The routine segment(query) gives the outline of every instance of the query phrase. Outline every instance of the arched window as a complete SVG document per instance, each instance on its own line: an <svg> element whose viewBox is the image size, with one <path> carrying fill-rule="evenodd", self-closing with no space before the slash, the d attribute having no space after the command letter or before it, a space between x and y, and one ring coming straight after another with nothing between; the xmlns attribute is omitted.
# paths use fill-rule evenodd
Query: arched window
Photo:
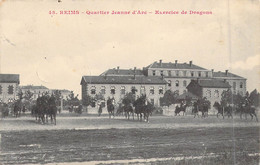
<svg viewBox="0 0 260 165"><path fill-rule="evenodd" d="M150 94L152 94L153 96L154 92L154 87L150 87Z"/></svg>
<svg viewBox="0 0 260 165"><path fill-rule="evenodd" d="M14 89L13 85L9 85L8 88L8 94L13 94L14 90Z"/></svg>
<svg viewBox="0 0 260 165"><path fill-rule="evenodd" d="M233 82L233 90L236 90L236 82Z"/></svg>
<svg viewBox="0 0 260 165"><path fill-rule="evenodd" d="M134 94L136 94L137 90L134 85L133 87L132 85L131 92Z"/></svg>
<svg viewBox="0 0 260 165"><path fill-rule="evenodd" d="M209 98L211 97L211 92L212 91L208 90L206 92L206 97Z"/></svg>
<svg viewBox="0 0 260 165"><path fill-rule="evenodd" d="M199 70L198 75L200 78L201 76L201 72Z"/></svg>
<svg viewBox="0 0 260 165"><path fill-rule="evenodd" d="M115 86L111 86L111 94L115 94Z"/></svg>
<svg viewBox="0 0 260 165"><path fill-rule="evenodd" d="M168 76L171 77L171 70L168 71Z"/></svg>
<svg viewBox="0 0 260 165"><path fill-rule="evenodd" d="M125 86L121 86L121 94L123 94L124 96L125 92Z"/></svg>
<svg viewBox="0 0 260 165"><path fill-rule="evenodd" d="M179 81L177 79L175 82L175 86L178 87L179 85Z"/></svg>
<svg viewBox="0 0 260 165"><path fill-rule="evenodd" d="M195 72L191 71L191 77L194 77L194 73Z"/></svg>
<svg viewBox="0 0 260 165"><path fill-rule="evenodd" d="M145 87L143 86L141 86L140 90L140 94L145 94Z"/></svg>
<svg viewBox="0 0 260 165"><path fill-rule="evenodd" d="M160 73L161 76L165 75L163 74L163 70L161 70Z"/></svg>
<svg viewBox="0 0 260 165"><path fill-rule="evenodd" d="M155 76L156 75L156 71L154 69L152 72L153 76Z"/></svg>
<svg viewBox="0 0 260 165"><path fill-rule="evenodd" d="M96 88L97 87L93 86L91 88L91 94L94 94L92 95L96 94Z"/></svg>
<svg viewBox="0 0 260 165"><path fill-rule="evenodd" d="M185 79L183 82L183 86L186 87L187 85L187 81Z"/></svg>
<svg viewBox="0 0 260 165"><path fill-rule="evenodd" d="M101 94L105 94L106 93L106 89L105 86L102 86L101 89Z"/></svg>
<svg viewBox="0 0 260 165"><path fill-rule="evenodd" d="M240 82L240 88L243 88L243 84L244 83Z"/></svg>
<svg viewBox="0 0 260 165"><path fill-rule="evenodd" d="M217 90L214 91L214 95L217 99L219 96L219 91Z"/></svg>
<svg viewBox="0 0 260 165"><path fill-rule="evenodd" d="M163 87L159 87L159 94L163 94Z"/></svg>
<svg viewBox="0 0 260 165"><path fill-rule="evenodd" d="M171 87L171 80L168 80L168 87Z"/></svg>

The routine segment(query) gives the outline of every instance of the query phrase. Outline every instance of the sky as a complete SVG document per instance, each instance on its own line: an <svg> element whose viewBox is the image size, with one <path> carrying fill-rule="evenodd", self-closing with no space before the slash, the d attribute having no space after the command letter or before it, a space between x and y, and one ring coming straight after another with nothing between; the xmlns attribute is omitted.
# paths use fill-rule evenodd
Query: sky
<svg viewBox="0 0 260 165"><path fill-rule="evenodd" d="M87 0L69 0L60 2L49 0L42 0L36 1L30 0L0 1L0 73L20 74L20 85L43 85L51 89L65 89L72 90L77 94L81 95L80 81L83 75L98 75L110 68L115 68L119 66L124 69L137 67L141 68L161 59L165 62L188 62L192 60L194 64L211 70L220 71L228 70L243 77L247 78L247 89L251 91L256 88L260 92L260 27L260 8L258 0L231 0L227 1L203 0L192 1L188 0L179 1L175 0L164 0L160 1L150 0L130 0L126 1L120 0L105 1ZM134 14L124 15L87 15L85 11L114 11L130 11L137 10L151 12L151 14L139 15ZM166 11L212 11L210 15L187 14L165 15L154 15L155 10ZM80 15L71 15L49 14L49 10L59 13L60 10L78 10Z"/></svg>

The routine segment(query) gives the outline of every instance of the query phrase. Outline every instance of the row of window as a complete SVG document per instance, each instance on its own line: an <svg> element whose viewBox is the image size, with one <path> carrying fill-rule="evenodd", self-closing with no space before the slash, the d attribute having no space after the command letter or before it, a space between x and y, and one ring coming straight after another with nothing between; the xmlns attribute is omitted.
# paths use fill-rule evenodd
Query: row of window
<svg viewBox="0 0 260 165"><path fill-rule="evenodd" d="M180 85L180 84L178 80L176 80L175 83L175 87L179 87ZM183 87L186 87L187 86L187 82L185 79L183 82ZM168 86L171 87L172 85L172 81L170 80L168 80Z"/></svg>
<svg viewBox="0 0 260 165"><path fill-rule="evenodd" d="M206 97L209 98L211 97L211 92L212 91L208 90L206 92ZM214 97L217 98L219 97L219 92L220 91L216 90L214 92Z"/></svg>
<svg viewBox="0 0 260 165"><path fill-rule="evenodd" d="M183 77L187 76L192 77L198 76L196 77L209 77L209 72L205 72L199 71L198 72L192 71L182 71L178 70L174 71L170 70L166 71L161 70L160 73L161 76L185 76ZM156 76L156 70L153 70L152 73L153 76Z"/></svg>
<svg viewBox="0 0 260 165"><path fill-rule="evenodd" d="M13 94L14 93L14 89L13 85L9 85L8 88L8 94ZM3 92L3 88L0 84L0 94L4 93Z"/></svg>
<svg viewBox="0 0 260 165"><path fill-rule="evenodd" d="M126 94L126 90L125 86L121 86L120 89L120 94L122 94L122 95ZM96 87L94 86L92 86L90 90L90 93L93 95L97 93L96 91ZM110 94L114 94L116 93L116 89L115 86L111 86L110 89ZM100 92L102 93L100 94L104 94L102 95L106 94L106 88L105 86L101 86ZM146 92L145 88L143 85L140 89L140 94L145 94ZM131 89L131 91L133 94L137 94L135 93L139 91L136 89L137 88L133 86ZM152 94L155 94L155 90L154 87L150 87L149 91L151 95ZM159 87L159 94L163 94L163 87Z"/></svg>

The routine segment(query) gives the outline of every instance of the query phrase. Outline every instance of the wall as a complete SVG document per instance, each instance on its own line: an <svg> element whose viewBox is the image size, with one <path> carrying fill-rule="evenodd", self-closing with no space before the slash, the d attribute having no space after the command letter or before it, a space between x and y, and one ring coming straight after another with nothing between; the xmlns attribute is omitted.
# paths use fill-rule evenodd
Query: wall
<svg viewBox="0 0 260 165"><path fill-rule="evenodd" d="M17 92L18 94L18 84L16 83L0 83L0 84L2 87L2 94L1 92L0 97L1 101L7 103L8 101L18 99ZM8 86L11 85L13 86L13 94L8 94Z"/></svg>

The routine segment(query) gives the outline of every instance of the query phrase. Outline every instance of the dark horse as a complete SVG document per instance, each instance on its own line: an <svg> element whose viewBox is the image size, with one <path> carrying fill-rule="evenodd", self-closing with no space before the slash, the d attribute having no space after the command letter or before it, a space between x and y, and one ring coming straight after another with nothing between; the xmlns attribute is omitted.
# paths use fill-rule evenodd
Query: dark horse
<svg viewBox="0 0 260 165"><path fill-rule="evenodd" d="M56 97L52 96L48 99L48 104L47 115L50 116L51 120L51 123L55 122L54 123L56 126L56 119L57 111L58 109L56 105L55 98Z"/></svg>
<svg viewBox="0 0 260 165"><path fill-rule="evenodd" d="M242 115L245 114L245 118L247 119L247 115L248 113L251 117L252 120L255 115L255 117L257 122L258 122L258 118L256 112L256 108L254 106L250 106L248 103L248 105L244 104L238 108L238 111L240 111L240 117L242 120Z"/></svg>
<svg viewBox="0 0 260 165"><path fill-rule="evenodd" d="M229 119L230 117L233 118L232 111L232 107L230 105L226 107L223 107L220 103L216 102L215 102L213 106L215 108L218 110L217 114L217 118L219 115L223 115L222 116L224 120L224 116L227 115Z"/></svg>
<svg viewBox="0 0 260 165"><path fill-rule="evenodd" d="M107 104L107 109L109 114L109 118L111 118L112 115L114 118L115 114L114 116L115 104L115 100L112 98L113 99L109 98L108 97Z"/></svg>
<svg viewBox="0 0 260 165"><path fill-rule="evenodd" d="M128 120L130 116L131 113L134 121L134 109L132 105L130 104L127 105L124 105L123 108L124 113L125 111L125 116Z"/></svg>
<svg viewBox="0 0 260 165"><path fill-rule="evenodd" d="M148 122L149 124L149 116L151 115L154 108L152 104L148 101L147 100L145 95L143 95L134 102L135 112L137 114L138 120L142 121L142 115L144 119L144 120ZM140 115L140 119L139 117Z"/></svg>
<svg viewBox="0 0 260 165"><path fill-rule="evenodd" d="M180 115L180 112L183 112L183 117L185 115L186 111L186 109L187 105L185 104L186 105L182 104L181 103L180 108L177 104L177 107L175 109L175 116Z"/></svg>
<svg viewBox="0 0 260 165"><path fill-rule="evenodd" d="M204 118L208 116L208 105L206 104L199 105L199 103L198 102L194 102L192 112L194 115L194 119L197 115L199 118L199 110L202 114L201 118L202 117L203 118L204 116Z"/></svg>

